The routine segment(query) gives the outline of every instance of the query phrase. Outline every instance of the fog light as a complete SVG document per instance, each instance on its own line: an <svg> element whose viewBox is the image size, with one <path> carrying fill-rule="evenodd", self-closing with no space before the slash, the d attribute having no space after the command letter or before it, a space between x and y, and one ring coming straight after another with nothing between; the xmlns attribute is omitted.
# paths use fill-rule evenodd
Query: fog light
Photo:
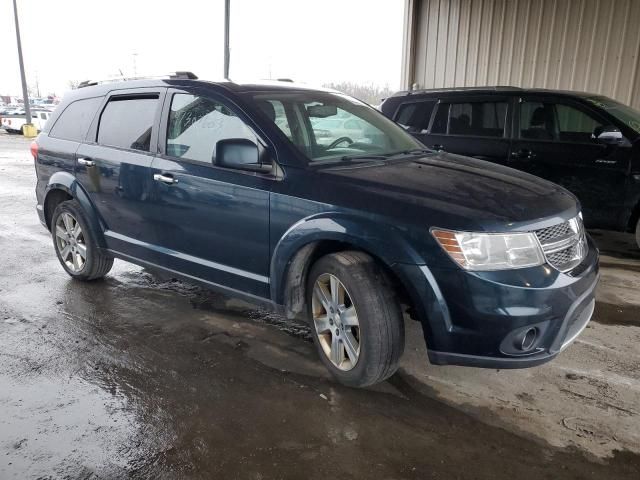
<svg viewBox="0 0 640 480"><path fill-rule="evenodd" d="M538 333L536 328L529 328L522 337L522 342L521 340L520 348L523 352L531 349L535 343Z"/></svg>

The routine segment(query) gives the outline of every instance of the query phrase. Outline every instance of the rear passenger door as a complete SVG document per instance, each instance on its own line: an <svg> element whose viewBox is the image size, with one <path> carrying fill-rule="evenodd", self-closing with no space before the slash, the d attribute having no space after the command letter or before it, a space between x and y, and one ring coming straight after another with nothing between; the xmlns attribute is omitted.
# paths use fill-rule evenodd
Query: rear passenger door
<svg viewBox="0 0 640 480"><path fill-rule="evenodd" d="M150 207L150 197L153 184L151 166L157 145L157 126L159 122L164 89L119 90L108 95L91 127L86 143L81 145L77 151L76 176L89 195L101 218L105 231L107 246L114 251L145 260L152 258L150 246L155 242L154 216Z"/></svg>
<svg viewBox="0 0 640 480"><path fill-rule="evenodd" d="M605 126L609 123L595 111L571 98L532 95L523 97L519 104L519 113L514 123L515 137L512 145L511 158L512 166L562 185L577 196L583 207L585 224L590 227L605 228L617 228L619 213L622 209L630 155L630 144L626 142L620 145L606 145L596 142L591 136L597 126Z"/></svg>
<svg viewBox="0 0 640 480"><path fill-rule="evenodd" d="M422 143L435 150L444 151L476 158L502 164L506 163L508 158L510 143L507 126L510 120L509 98L505 96L490 96L488 97L466 97L442 98L437 104L428 133Z"/></svg>

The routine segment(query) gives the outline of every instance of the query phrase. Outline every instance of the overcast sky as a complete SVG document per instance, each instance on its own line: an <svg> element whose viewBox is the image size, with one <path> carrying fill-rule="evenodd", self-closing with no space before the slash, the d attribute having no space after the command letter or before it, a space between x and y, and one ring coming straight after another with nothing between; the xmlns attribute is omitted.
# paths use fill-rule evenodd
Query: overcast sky
<svg viewBox="0 0 640 480"><path fill-rule="evenodd" d="M223 71L224 0L18 0L24 59L29 83L34 86L37 76L42 96L52 92L61 94L68 89L69 80L103 79L118 75L133 76L135 60L137 75L158 75L178 70L191 70L203 79L220 79ZM403 0L231 0L231 59L230 78L237 79L289 78L314 85L330 82L349 81L375 84L397 90L400 80ZM12 0L0 0L0 32L4 33L0 49L0 94L20 94L20 83L13 17Z"/></svg>

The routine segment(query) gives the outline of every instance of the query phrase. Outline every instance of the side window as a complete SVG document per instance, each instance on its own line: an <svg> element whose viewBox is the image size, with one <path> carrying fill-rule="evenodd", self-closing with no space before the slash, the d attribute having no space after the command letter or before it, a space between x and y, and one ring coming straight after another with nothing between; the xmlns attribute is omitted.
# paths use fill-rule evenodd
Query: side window
<svg viewBox="0 0 640 480"><path fill-rule="evenodd" d="M396 122L412 133L426 133L428 128L432 113L435 105L435 101L423 101L425 102L408 103L401 105L396 115Z"/></svg>
<svg viewBox="0 0 640 480"><path fill-rule="evenodd" d="M257 137L247 125L227 107L218 101L204 97L187 94L174 94L171 103L167 134L166 151L168 155L210 164L215 161L215 152L217 141L225 139L248 139L257 144Z"/></svg>
<svg viewBox="0 0 640 480"><path fill-rule="evenodd" d="M256 104L263 113L274 122L283 133L291 140L293 138L286 111L284 104L278 100L257 100Z"/></svg>
<svg viewBox="0 0 640 480"><path fill-rule="evenodd" d="M504 134L504 128L507 110L507 102L474 102L472 103L459 103L451 104L449 116L449 126L448 133L454 135L482 136L493 137L502 137Z"/></svg>
<svg viewBox="0 0 640 480"><path fill-rule="evenodd" d="M591 142L591 136L595 128L602 125L601 123L582 111L570 106L562 104L555 104L557 117L560 141L583 143L587 143Z"/></svg>
<svg viewBox="0 0 640 480"><path fill-rule="evenodd" d="M93 119L103 97L95 97L76 101L67 106L55 123L49 132L49 136L55 138L80 142L84 139L90 124Z"/></svg>
<svg viewBox="0 0 640 480"><path fill-rule="evenodd" d="M108 102L101 115L98 130L98 144L142 151L149 151L153 124L158 106L158 96L153 97L133 98L129 97L113 98Z"/></svg>
<svg viewBox="0 0 640 480"><path fill-rule="evenodd" d="M450 105L447 103L442 103L438 105L437 109L431 129L431 134L447 134L448 121Z"/></svg>
<svg viewBox="0 0 640 480"><path fill-rule="evenodd" d="M587 143L591 141L591 134L596 127L602 124L589 115L569 105L528 101L520 103L520 137L525 139L544 140L551 140L578 143Z"/></svg>

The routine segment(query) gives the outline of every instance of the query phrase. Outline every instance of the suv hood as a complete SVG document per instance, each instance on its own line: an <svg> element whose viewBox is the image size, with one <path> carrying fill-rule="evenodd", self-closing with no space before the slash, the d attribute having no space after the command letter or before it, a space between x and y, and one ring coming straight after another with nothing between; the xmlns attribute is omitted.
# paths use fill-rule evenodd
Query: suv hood
<svg viewBox="0 0 640 480"><path fill-rule="evenodd" d="M445 228L464 229L474 228L485 231L504 231L541 228L575 216L579 211L579 205L575 197L562 187L534 176L513 169L488 162L451 154L439 153L405 160L391 161L383 163L342 164L322 169L322 173L330 177L334 186L343 185L347 189L339 196L348 195L345 207L351 206L378 214L389 216L415 223L417 219Z"/></svg>

